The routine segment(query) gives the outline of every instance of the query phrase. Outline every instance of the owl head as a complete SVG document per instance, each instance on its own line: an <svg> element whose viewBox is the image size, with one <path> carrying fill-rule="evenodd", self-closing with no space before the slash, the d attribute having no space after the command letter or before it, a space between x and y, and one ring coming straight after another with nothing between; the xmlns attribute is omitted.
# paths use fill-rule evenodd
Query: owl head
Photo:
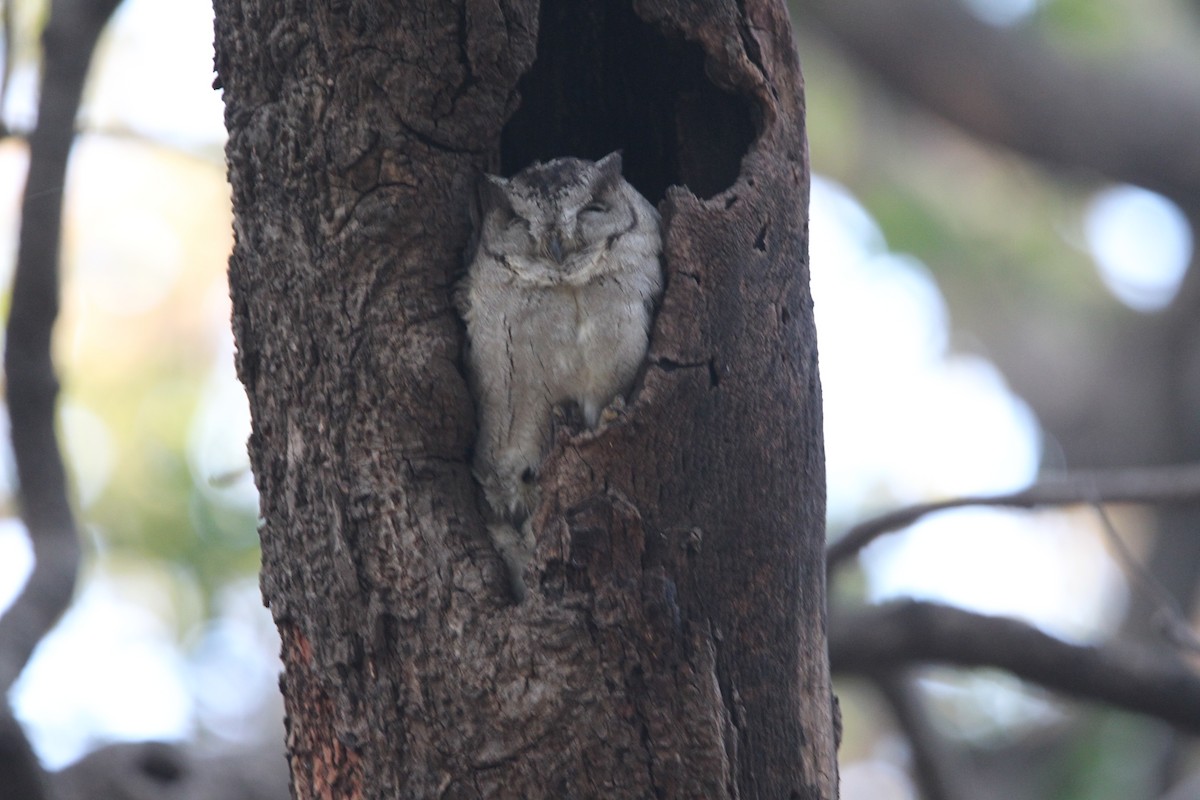
<svg viewBox="0 0 1200 800"><path fill-rule="evenodd" d="M638 225L637 211L627 197L635 191L622 177L622 159L619 150L595 162L574 158L562 158L532 165L509 179L486 174L481 183L482 246L505 263L519 279L540 285L574 282L596 272L616 238Z"/></svg>

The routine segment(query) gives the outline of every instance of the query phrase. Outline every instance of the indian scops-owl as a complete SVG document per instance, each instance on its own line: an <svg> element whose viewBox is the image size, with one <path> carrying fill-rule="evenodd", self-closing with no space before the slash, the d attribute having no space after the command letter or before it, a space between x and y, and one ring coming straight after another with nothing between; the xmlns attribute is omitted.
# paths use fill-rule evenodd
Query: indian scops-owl
<svg viewBox="0 0 1200 800"><path fill-rule="evenodd" d="M474 470L496 519L520 528L533 506L537 469L549 446L554 406L574 401L589 427L597 425L603 408L628 391L645 356L654 307L662 291L660 222L656 209L622 176L622 158L618 151L596 162L566 157L528 167L509 180L489 175L481 180L478 242L458 292L459 309L466 323L469 342L467 364L478 407L479 425Z"/></svg>

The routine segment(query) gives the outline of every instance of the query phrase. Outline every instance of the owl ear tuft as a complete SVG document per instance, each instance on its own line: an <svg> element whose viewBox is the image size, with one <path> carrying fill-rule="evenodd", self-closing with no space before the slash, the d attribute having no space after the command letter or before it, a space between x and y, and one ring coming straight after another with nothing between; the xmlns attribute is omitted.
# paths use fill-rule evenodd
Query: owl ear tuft
<svg viewBox="0 0 1200 800"><path fill-rule="evenodd" d="M485 216L494 209L502 209L510 213L512 212L511 204L508 196L509 180L501 177L489 174L482 174L478 182L477 193L481 215Z"/></svg>
<svg viewBox="0 0 1200 800"><path fill-rule="evenodd" d="M623 156L621 150L616 150L605 156L596 162L596 167L602 180L609 181L621 177L623 166Z"/></svg>

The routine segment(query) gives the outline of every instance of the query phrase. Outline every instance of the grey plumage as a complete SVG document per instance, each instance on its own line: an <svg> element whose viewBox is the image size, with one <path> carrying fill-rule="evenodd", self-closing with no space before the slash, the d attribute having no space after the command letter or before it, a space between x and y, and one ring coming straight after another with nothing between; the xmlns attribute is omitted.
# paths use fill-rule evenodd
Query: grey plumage
<svg viewBox="0 0 1200 800"><path fill-rule="evenodd" d="M550 443L553 409L558 403L576 403L589 427L595 427L604 408L628 391L645 356L653 310L662 290L659 213L621 176L621 155L615 152L597 162L568 158L532 165L509 180L486 175L481 183L477 246L456 296L468 333L467 365L480 416L474 468L493 516L492 537L518 579L532 545L525 519L536 504L536 473Z"/></svg>

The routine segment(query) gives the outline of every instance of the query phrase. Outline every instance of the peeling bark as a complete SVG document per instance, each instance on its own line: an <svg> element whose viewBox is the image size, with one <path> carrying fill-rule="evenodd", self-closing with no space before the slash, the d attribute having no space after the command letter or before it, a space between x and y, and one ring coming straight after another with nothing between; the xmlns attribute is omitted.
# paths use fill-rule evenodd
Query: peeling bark
<svg viewBox="0 0 1200 800"><path fill-rule="evenodd" d="M696 797L835 798L834 727L825 640L823 545L824 485L819 384L807 264L808 169L800 72L784 7L768 0L511 2L299 3L290 0L217 0L217 67L225 93L237 241L229 268L240 369L255 421L249 450L262 500L263 592L282 634L289 749L297 797ZM475 419L460 360L462 329L449 300L469 231L467 197L480 169L518 170L532 160L567 154L593 158L623 147L628 177L663 212L667 285L643 377L623 416L595 432L560 431L543 468L527 601L509 602L503 567L486 539L469 466Z"/></svg>

